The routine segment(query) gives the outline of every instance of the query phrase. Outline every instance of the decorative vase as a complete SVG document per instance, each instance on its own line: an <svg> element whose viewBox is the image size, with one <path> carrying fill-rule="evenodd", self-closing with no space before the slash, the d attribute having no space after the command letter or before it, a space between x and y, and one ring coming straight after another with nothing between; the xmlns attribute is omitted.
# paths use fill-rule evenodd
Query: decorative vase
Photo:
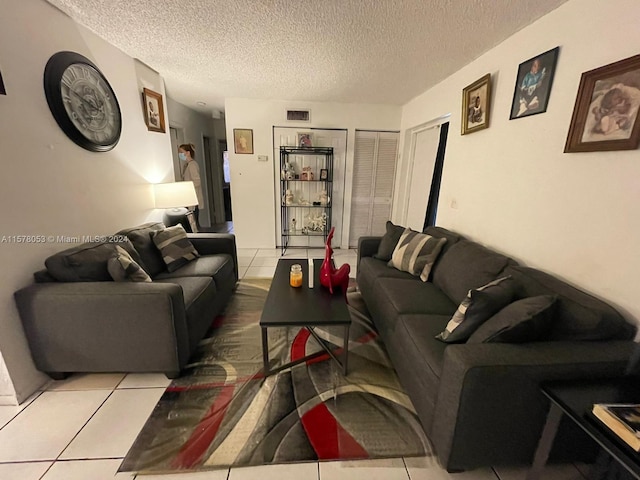
<svg viewBox="0 0 640 480"><path fill-rule="evenodd" d="M341 287L344 295L346 296L347 289L349 281L350 266L348 263L343 265L336 270L334 261L332 257L333 253L331 245L332 238L336 227L332 227L328 236L325 247L325 257L320 269L320 282L324 287L328 288L331 294L334 294L333 287L336 286Z"/></svg>

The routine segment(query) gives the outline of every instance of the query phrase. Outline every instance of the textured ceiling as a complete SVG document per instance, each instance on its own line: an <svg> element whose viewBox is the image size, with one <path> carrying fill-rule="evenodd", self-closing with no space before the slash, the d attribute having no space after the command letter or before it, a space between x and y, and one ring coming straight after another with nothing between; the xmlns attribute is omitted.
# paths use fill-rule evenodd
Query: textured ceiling
<svg viewBox="0 0 640 480"><path fill-rule="evenodd" d="M439 82L533 21L561 5L565 0L144 0L46 0L112 44L158 71L164 78L168 95L178 102L203 112L223 109L225 98L236 97L358 103L403 104ZM206 102L206 107L198 106L197 101Z"/></svg>

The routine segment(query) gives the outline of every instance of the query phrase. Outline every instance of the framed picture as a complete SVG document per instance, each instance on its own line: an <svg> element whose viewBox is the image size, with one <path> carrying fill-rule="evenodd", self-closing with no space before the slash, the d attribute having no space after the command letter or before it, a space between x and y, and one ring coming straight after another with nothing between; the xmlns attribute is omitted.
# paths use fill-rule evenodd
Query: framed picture
<svg viewBox="0 0 640 480"><path fill-rule="evenodd" d="M143 88L143 99L145 118L146 123L149 131L165 133L164 108L163 106L162 95L146 88Z"/></svg>
<svg viewBox="0 0 640 480"><path fill-rule="evenodd" d="M321 169L320 172L320 180L328 180L328 169Z"/></svg>
<svg viewBox="0 0 640 480"><path fill-rule="evenodd" d="M510 119L514 119L546 112L556 66L559 49L559 46L555 48L527 60L519 65L512 103Z"/></svg>
<svg viewBox="0 0 640 480"><path fill-rule="evenodd" d="M582 74L564 152L576 152L626 150L637 149L640 138L640 121L639 117L640 97L640 54L590 71Z"/></svg>
<svg viewBox="0 0 640 480"><path fill-rule="evenodd" d="M253 141L253 129L233 129L234 134L235 154L254 154Z"/></svg>
<svg viewBox="0 0 640 480"><path fill-rule="evenodd" d="M304 148L313 146L313 134L308 132L297 133L298 142L297 143L298 147L302 147Z"/></svg>
<svg viewBox="0 0 640 480"><path fill-rule="evenodd" d="M483 129L488 128L490 115L491 87L491 74L487 74L470 85L463 89L462 114L461 122L462 128L462 135L468 134Z"/></svg>

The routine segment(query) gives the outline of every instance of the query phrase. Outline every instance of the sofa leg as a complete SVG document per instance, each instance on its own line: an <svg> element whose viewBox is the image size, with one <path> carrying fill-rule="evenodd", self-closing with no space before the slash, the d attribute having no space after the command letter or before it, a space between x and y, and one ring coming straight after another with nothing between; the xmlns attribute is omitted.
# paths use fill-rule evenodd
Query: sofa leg
<svg viewBox="0 0 640 480"><path fill-rule="evenodd" d="M69 377L71 373L65 372L44 372L54 380L63 380Z"/></svg>
<svg viewBox="0 0 640 480"><path fill-rule="evenodd" d="M166 372L164 373L167 378L170 379L180 378L181 373L180 371L169 371L171 372Z"/></svg>

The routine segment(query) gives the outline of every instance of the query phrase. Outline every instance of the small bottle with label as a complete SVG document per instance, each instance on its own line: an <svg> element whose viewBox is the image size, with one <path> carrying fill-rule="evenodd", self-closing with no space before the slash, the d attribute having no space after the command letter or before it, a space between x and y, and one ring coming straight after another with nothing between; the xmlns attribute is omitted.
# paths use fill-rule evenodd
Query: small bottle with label
<svg viewBox="0 0 640 480"><path fill-rule="evenodd" d="M300 264L292 264L290 272L290 287L301 287L303 280L303 274L302 269Z"/></svg>

